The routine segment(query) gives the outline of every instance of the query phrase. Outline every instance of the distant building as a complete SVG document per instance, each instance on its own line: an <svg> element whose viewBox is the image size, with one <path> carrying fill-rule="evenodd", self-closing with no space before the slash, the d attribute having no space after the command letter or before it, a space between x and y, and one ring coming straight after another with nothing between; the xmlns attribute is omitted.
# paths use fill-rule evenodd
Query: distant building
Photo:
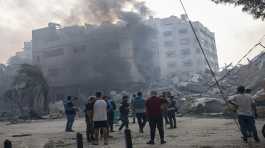
<svg viewBox="0 0 265 148"><path fill-rule="evenodd" d="M32 64L32 43L31 41L29 42L24 42L24 46L22 51L18 52L16 52L16 55L11 57L11 58L8 59L8 65L12 65L27 64Z"/></svg>
<svg viewBox="0 0 265 148"><path fill-rule="evenodd" d="M174 77L181 79L188 79L192 74L205 72L208 68L198 43L196 40L189 23L188 23L184 14L180 18L173 16L166 18L150 18L146 23L156 29L158 33L154 36L153 43L158 47L153 49L156 54L157 63L160 67L160 73L161 79L169 80ZM219 69L218 62L217 52L214 33L211 32L199 22L192 22L197 34L204 49L211 65L216 72Z"/></svg>

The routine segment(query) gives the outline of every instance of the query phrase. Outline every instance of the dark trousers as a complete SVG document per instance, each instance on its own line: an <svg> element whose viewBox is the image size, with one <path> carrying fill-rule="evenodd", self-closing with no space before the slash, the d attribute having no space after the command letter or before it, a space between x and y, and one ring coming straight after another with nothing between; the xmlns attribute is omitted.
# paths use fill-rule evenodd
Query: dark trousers
<svg viewBox="0 0 265 148"><path fill-rule="evenodd" d="M134 124L136 120L136 113L134 112L132 112L132 117L133 119L132 123Z"/></svg>
<svg viewBox="0 0 265 148"><path fill-rule="evenodd" d="M127 128L129 128L128 124L129 126L129 121L128 116L123 115L119 118L121 118L122 123L120 127L119 126L119 130L122 130L124 126Z"/></svg>
<svg viewBox="0 0 265 148"><path fill-rule="evenodd" d="M86 121L87 128L86 129L87 141L90 142L94 140L95 140L94 136L93 121L92 120L87 118Z"/></svg>
<svg viewBox="0 0 265 148"><path fill-rule="evenodd" d="M86 133L87 137L87 141L89 142L94 140L94 131L93 127L91 127L87 125Z"/></svg>
<svg viewBox="0 0 265 148"><path fill-rule="evenodd" d="M246 138L250 136L250 134L253 134L254 138L257 139L258 139L258 136L255 124L255 120L254 117L250 116L239 115L238 118L239 123L240 125L240 129L244 139L245 138Z"/></svg>
<svg viewBox="0 0 265 148"><path fill-rule="evenodd" d="M146 118L145 113L136 113L136 116L139 128L141 132L142 132L145 126L147 121Z"/></svg>
<svg viewBox="0 0 265 148"><path fill-rule="evenodd" d="M74 123L75 119L75 114L66 114L67 121L66 125L66 129L64 130L68 131L72 130L72 127Z"/></svg>
<svg viewBox="0 0 265 148"><path fill-rule="evenodd" d="M166 110L163 114L163 116L167 125L168 124L171 122L169 122L168 113Z"/></svg>
<svg viewBox="0 0 265 148"><path fill-rule="evenodd" d="M113 129L114 119L114 111L110 111L109 113L108 111L108 122L110 130L113 131L114 127Z"/></svg>
<svg viewBox="0 0 265 148"><path fill-rule="evenodd" d="M163 122L163 118L162 116L159 116L155 117L149 117L148 120L149 118L150 133L151 137L151 141L154 141L155 137L156 129L157 127L159 132L160 138L161 139L159 140L164 141L164 133Z"/></svg>
<svg viewBox="0 0 265 148"><path fill-rule="evenodd" d="M175 111L168 111L168 115L171 129L172 128L176 128L176 118Z"/></svg>

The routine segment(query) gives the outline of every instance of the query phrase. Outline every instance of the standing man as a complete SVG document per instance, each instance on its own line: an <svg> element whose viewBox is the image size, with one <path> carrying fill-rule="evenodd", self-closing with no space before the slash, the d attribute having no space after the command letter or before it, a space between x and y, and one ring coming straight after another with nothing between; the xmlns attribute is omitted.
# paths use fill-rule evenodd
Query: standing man
<svg viewBox="0 0 265 148"><path fill-rule="evenodd" d="M107 130L108 126L107 115L107 102L104 100L103 100L101 92L97 92L96 95L96 100L93 107L93 118L95 137L95 141L93 143L94 145L98 145L99 143L99 133L101 129L103 131L104 145L106 145L108 144L107 137L108 139L107 134L108 133Z"/></svg>
<svg viewBox="0 0 265 148"><path fill-rule="evenodd" d="M145 108L145 101L143 97L142 92L138 92L137 94L137 98L136 96L135 98L132 105L134 109L136 116L139 128L139 132L142 133L146 123Z"/></svg>
<svg viewBox="0 0 265 148"><path fill-rule="evenodd" d="M116 106L116 105L112 98L110 97L108 97L107 99L108 107L109 105L108 110L108 116L109 128L110 132L114 132L114 126L113 128L115 114Z"/></svg>
<svg viewBox="0 0 265 148"><path fill-rule="evenodd" d="M229 98L229 102L237 108L238 120L240 125L240 129L243 136L243 139L247 144L248 140L247 138L251 135L252 133L256 142L260 142L260 140L258 136L255 124L255 102L253 98L250 95L246 94L245 93L245 87L243 86L239 86L237 89L238 94L233 96Z"/></svg>
<svg viewBox="0 0 265 148"><path fill-rule="evenodd" d="M66 101L65 102L64 106L65 108L65 112L67 120L66 127L65 131L68 132L75 132L72 129L72 127L74 123L77 110L77 108L75 107L71 96L68 96Z"/></svg>
<svg viewBox="0 0 265 148"><path fill-rule="evenodd" d="M130 106L128 102L129 97L127 96L123 96L121 105L119 109L120 111L120 118L122 122L122 123L119 128L119 131L121 131L125 125L126 128L129 128L129 121L128 117L130 108Z"/></svg>
<svg viewBox="0 0 265 148"><path fill-rule="evenodd" d="M131 108L132 112L133 122L131 123L135 124L135 119L136 115L134 106L133 106L135 98L137 97L135 96L137 95L133 94L131 100Z"/></svg>
<svg viewBox="0 0 265 148"><path fill-rule="evenodd" d="M147 116L149 120L150 131L151 139L147 144L151 144L151 145L155 144L154 139L155 141L155 136L156 128L158 128L159 133L160 137L160 140L161 144L165 144L166 142L164 139L164 132L163 121L163 117L162 113L161 106L163 102L158 96L157 98L157 93L156 91L152 91L151 93L151 97L146 101L146 110Z"/></svg>
<svg viewBox="0 0 265 148"><path fill-rule="evenodd" d="M89 142L94 141L94 137L93 122L93 108L95 101L95 97L90 97L88 100L88 101L85 107L85 116L87 128L86 129L87 141Z"/></svg>
<svg viewBox="0 0 265 148"><path fill-rule="evenodd" d="M170 98L168 104L168 114L170 125L170 129L176 128L176 110L177 112L176 101L174 100L174 96L170 96Z"/></svg>

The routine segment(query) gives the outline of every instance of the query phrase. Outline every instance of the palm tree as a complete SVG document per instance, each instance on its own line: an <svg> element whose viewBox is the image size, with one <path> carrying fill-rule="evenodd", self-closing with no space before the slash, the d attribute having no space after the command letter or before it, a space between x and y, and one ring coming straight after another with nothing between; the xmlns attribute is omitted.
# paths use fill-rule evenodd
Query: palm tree
<svg viewBox="0 0 265 148"><path fill-rule="evenodd" d="M20 109L21 110L23 110L23 106L27 107L31 113L38 114L46 112L48 112L48 95L49 87L47 82L41 70L36 66L31 65L27 64L21 64L19 68L12 84L12 89L8 91L7 92L7 96L16 102ZM12 96L15 97L17 98L12 98Z"/></svg>

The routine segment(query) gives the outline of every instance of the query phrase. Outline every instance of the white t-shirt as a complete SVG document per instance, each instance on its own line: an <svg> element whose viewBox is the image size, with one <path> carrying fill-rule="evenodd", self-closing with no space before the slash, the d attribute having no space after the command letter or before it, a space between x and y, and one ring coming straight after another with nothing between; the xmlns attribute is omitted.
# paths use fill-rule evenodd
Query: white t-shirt
<svg viewBox="0 0 265 148"><path fill-rule="evenodd" d="M256 102L255 101L250 95L246 94L239 94L237 95L232 96L229 98L229 102L230 101L238 106L237 113L238 115L253 116L254 116L253 107L252 109L252 104Z"/></svg>
<svg viewBox="0 0 265 148"><path fill-rule="evenodd" d="M102 100L96 100L96 101L93 107L93 121L107 121L107 105L106 101Z"/></svg>

